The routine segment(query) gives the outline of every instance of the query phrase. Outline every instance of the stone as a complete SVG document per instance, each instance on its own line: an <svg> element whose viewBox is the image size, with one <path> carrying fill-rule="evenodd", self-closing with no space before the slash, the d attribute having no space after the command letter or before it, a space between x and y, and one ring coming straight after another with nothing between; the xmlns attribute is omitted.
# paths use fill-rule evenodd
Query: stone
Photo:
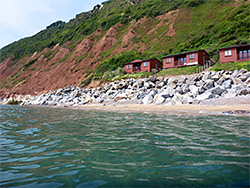
<svg viewBox="0 0 250 188"><path fill-rule="evenodd" d="M235 77L238 75L239 71L238 70L234 70L232 74L231 75Z"/></svg>
<svg viewBox="0 0 250 188"><path fill-rule="evenodd" d="M224 97L227 98L232 98L236 96L237 94L234 92L229 92L225 94Z"/></svg>
<svg viewBox="0 0 250 188"><path fill-rule="evenodd" d="M199 93L199 88L198 87L194 85L190 85L189 88L190 92L194 95L197 96Z"/></svg>
<svg viewBox="0 0 250 188"><path fill-rule="evenodd" d="M230 88L231 88L232 82L230 79L229 80L225 80L222 84L223 87L227 89Z"/></svg>
<svg viewBox="0 0 250 188"><path fill-rule="evenodd" d="M150 76L148 79L148 81L152 82L156 82L157 78L153 76Z"/></svg>
<svg viewBox="0 0 250 188"><path fill-rule="evenodd" d="M152 95L146 95L143 99L143 101L142 99L143 104L149 104L153 103L153 99Z"/></svg>
<svg viewBox="0 0 250 188"><path fill-rule="evenodd" d="M179 85L175 90L175 92L182 94L184 94L182 89Z"/></svg>
<svg viewBox="0 0 250 188"><path fill-rule="evenodd" d="M250 85L250 76L244 83L248 85Z"/></svg>
<svg viewBox="0 0 250 188"><path fill-rule="evenodd" d="M151 91L150 91L149 95L152 95L153 98L157 93L157 90L153 90Z"/></svg>
<svg viewBox="0 0 250 188"><path fill-rule="evenodd" d="M182 105L183 104L180 98L175 95L172 99L172 104L177 105Z"/></svg>
<svg viewBox="0 0 250 188"><path fill-rule="evenodd" d="M123 94L119 94L115 96L114 101L116 101L116 102L123 99L127 99L127 97L126 93L121 93Z"/></svg>
<svg viewBox="0 0 250 188"><path fill-rule="evenodd" d="M182 91L184 95L185 94L189 92L190 91L189 86L188 84L184 84L182 87Z"/></svg>
<svg viewBox="0 0 250 188"><path fill-rule="evenodd" d="M202 87L201 86L198 90L198 93L201 94L205 92L206 90Z"/></svg>
<svg viewBox="0 0 250 188"><path fill-rule="evenodd" d="M240 79L233 76L231 76L230 79L234 85L241 84L243 83Z"/></svg>
<svg viewBox="0 0 250 188"><path fill-rule="evenodd" d="M214 88L214 80L210 79L208 79L205 81L205 85L204 83L203 88L205 88L207 90L212 88L213 86Z"/></svg>
<svg viewBox="0 0 250 188"><path fill-rule="evenodd" d="M237 91L238 95L246 95L250 94L250 90L246 89L241 89L243 90L239 90L238 93Z"/></svg>
<svg viewBox="0 0 250 188"><path fill-rule="evenodd" d="M211 79L211 73L208 71L206 71L203 76L202 79L204 81L209 80L207 79Z"/></svg>
<svg viewBox="0 0 250 188"><path fill-rule="evenodd" d="M216 87L211 90L212 92L212 94L219 95L220 95L224 92L226 91L223 87L219 86Z"/></svg>
<svg viewBox="0 0 250 188"><path fill-rule="evenodd" d="M165 85L163 81L162 81L156 85L157 88L161 88Z"/></svg>
<svg viewBox="0 0 250 188"><path fill-rule="evenodd" d="M203 85L203 81L201 80L199 81L197 81L195 85L198 87L201 87Z"/></svg>
<svg viewBox="0 0 250 188"><path fill-rule="evenodd" d="M139 95L138 93L137 99L142 99L148 94L146 92L142 91Z"/></svg>
<svg viewBox="0 0 250 188"><path fill-rule="evenodd" d="M211 79L215 81L219 80L221 78L220 75L216 74L217 75L214 75Z"/></svg>
<svg viewBox="0 0 250 188"><path fill-rule="evenodd" d="M187 93L186 95L184 95L183 99L183 103L192 104L193 100L192 96L191 98Z"/></svg>
<svg viewBox="0 0 250 188"><path fill-rule="evenodd" d="M240 69L239 71L239 75L240 73L243 74L249 72L245 69Z"/></svg>
<svg viewBox="0 0 250 188"><path fill-rule="evenodd" d="M161 96L159 97L158 97L155 103L156 104L158 105L164 103L165 99L165 98Z"/></svg>
<svg viewBox="0 0 250 188"><path fill-rule="evenodd" d="M196 97L196 99L202 101L200 100L212 99L210 98L215 98L215 96L216 95L212 94L211 90L207 90L207 91Z"/></svg>
<svg viewBox="0 0 250 188"><path fill-rule="evenodd" d="M238 78L243 82L244 82L249 78L247 76L243 75Z"/></svg>
<svg viewBox="0 0 250 188"><path fill-rule="evenodd" d="M93 101L91 97L90 96L86 96L85 101L83 102L87 103L91 103Z"/></svg>
<svg viewBox="0 0 250 188"><path fill-rule="evenodd" d="M222 84L225 80L226 79L222 77L216 82L218 85L222 85Z"/></svg>
<svg viewBox="0 0 250 188"><path fill-rule="evenodd" d="M172 97L171 96L168 91L164 90L163 92L159 93L159 96L163 97L164 99L168 98Z"/></svg>

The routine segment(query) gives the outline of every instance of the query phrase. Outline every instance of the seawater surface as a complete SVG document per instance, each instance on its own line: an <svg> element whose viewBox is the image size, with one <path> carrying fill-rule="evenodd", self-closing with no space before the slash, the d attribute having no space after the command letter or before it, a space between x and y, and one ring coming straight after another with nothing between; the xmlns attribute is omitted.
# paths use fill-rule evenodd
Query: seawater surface
<svg viewBox="0 0 250 188"><path fill-rule="evenodd" d="M250 136L249 117L181 115L134 113L123 113L65 109L44 108L39 107L6 106L0 105L0 165L0 187L78 187L86 187L90 188L101 187L249 187Z"/></svg>

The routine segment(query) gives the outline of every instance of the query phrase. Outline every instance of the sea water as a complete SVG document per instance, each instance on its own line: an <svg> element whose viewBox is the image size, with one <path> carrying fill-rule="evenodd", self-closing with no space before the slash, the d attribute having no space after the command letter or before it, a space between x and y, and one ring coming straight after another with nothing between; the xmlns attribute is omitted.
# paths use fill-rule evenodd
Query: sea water
<svg viewBox="0 0 250 188"><path fill-rule="evenodd" d="M90 188L101 187L249 187L250 149L250 117L245 117L198 115L183 115L136 113L125 113L84 110L46 108L38 107L6 106L0 105L0 187L78 187L86 187Z"/></svg>

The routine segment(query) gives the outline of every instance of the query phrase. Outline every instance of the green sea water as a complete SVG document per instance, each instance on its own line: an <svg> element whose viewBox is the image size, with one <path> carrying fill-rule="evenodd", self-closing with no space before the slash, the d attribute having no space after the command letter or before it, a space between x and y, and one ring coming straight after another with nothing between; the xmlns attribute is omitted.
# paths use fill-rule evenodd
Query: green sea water
<svg viewBox="0 0 250 188"><path fill-rule="evenodd" d="M0 105L0 187L78 187L86 187L90 188L101 187L246 187L250 186L249 170L250 166L250 117L219 116L155 114L141 113L126 113L63 109L59 109L36 107L6 106Z"/></svg>

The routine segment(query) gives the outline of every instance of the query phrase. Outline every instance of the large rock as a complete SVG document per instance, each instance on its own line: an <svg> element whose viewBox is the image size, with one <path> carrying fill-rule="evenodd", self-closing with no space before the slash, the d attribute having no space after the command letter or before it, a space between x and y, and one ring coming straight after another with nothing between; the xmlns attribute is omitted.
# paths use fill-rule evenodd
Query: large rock
<svg viewBox="0 0 250 188"><path fill-rule="evenodd" d="M241 90L240 90L237 92L239 96L240 95L246 95L250 94L250 90L245 88Z"/></svg>
<svg viewBox="0 0 250 188"><path fill-rule="evenodd" d="M159 105L160 104L164 103L165 102L165 98L161 96L159 96L156 101L155 104Z"/></svg>
<svg viewBox="0 0 250 188"><path fill-rule="evenodd" d="M211 90L212 92L212 94L219 95L220 95L224 92L226 91L223 87L219 86L216 87Z"/></svg>
<svg viewBox="0 0 250 188"><path fill-rule="evenodd" d="M216 82L218 85L222 85L222 83L226 80L224 79L226 78L222 77Z"/></svg>
<svg viewBox="0 0 250 188"><path fill-rule="evenodd" d="M243 82L244 82L249 78L245 75L243 75L238 78Z"/></svg>
<svg viewBox="0 0 250 188"><path fill-rule="evenodd" d="M150 76L148 79L148 81L152 82L156 82L157 78L153 76Z"/></svg>
<svg viewBox="0 0 250 188"><path fill-rule="evenodd" d="M143 104L149 104L153 103L153 96L151 95L146 95L143 99L143 101L142 99Z"/></svg>
<svg viewBox="0 0 250 188"><path fill-rule="evenodd" d="M212 73L208 71L206 72L205 72L202 78L203 81L207 81L207 80L212 78L211 74Z"/></svg>
<svg viewBox="0 0 250 188"><path fill-rule="evenodd" d="M244 84L243 83L240 79L233 76L230 76L230 79L234 85L240 84Z"/></svg>
<svg viewBox="0 0 250 188"><path fill-rule="evenodd" d="M190 85L189 88L191 93L195 96L199 95L199 88L194 85Z"/></svg>
<svg viewBox="0 0 250 188"><path fill-rule="evenodd" d="M215 74L211 79L215 81L219 80L221 77L219 74Z"/></svg>
<svg viewBox="0 0 250 188"><path fill-rule="evenodd" d="M205 84L203 86L206 90L211 89L213 86L214 88L214 80L210 79L207 79L205 82Z"/></svg>
<svg viewBox="0 0 250 188"><path fill-rule="evenodd" d="M147 94L147 93L143 91L137 95L137 99L143 99Z"/></svg>
<svg viewBox="0 0 250 188"><path fill-rule="evenodd" d="M212 94L211 90L208 90L195 98L198 100L204 100L208 99L215 98L215 96L216 95Z"/></svg>
<svg viewBox="0 0 250 188"><path fill-rule="evenodd" d="M185 94L183 98L183 103L185 103L192 104L193 100L193 98L187 94Z"/></svg>
<svg viewBox="0 0 250 188"><path fill-rule="evenodd" d="M123 93L116 95L114 99L115 102L116 100L116 102L123 99L127 99L127 97L126 93Z"/></svg>
<svg viewBox="0 0 250 188"><path fill-rule="evenodd" d="M231 88L232 84L232 82L229 78L229 80L225 80L222 84L223 87L227 89L230 88Z"/></svg>
<svg viewBox="0 0 250 188"><path fill-rule="evenodd" d="M159 93L160 96L166 99L166 98L170 98L171 96L167 90L162 91L164 92Z"/></svg>

